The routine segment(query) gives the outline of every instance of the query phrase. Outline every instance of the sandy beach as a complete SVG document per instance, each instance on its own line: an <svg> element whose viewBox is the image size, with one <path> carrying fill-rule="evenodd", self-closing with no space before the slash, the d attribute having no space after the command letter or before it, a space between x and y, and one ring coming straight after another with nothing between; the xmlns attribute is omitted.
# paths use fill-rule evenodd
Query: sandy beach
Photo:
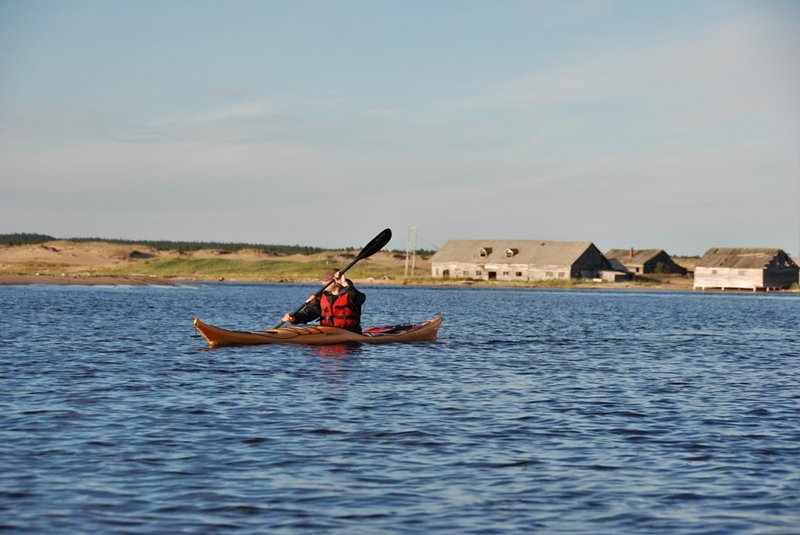
<svg viewBox="0 0 800 535"><path fill-rule="evenodd" d="M176 279L142 276L89 276L67 275L62 276L44 275L0 274L0 286L7 285L25 285L38 284L61 285L83 285L87 286L98 285L131 285L135 286L146 285L175 285L182 281Z"/></svg>
<svg viewBox="0 0 800 535"><path fill-rule="evenodd" d="M279 255L255 249L243 249L232 252L210 248L190 251L162 250L145 245L120 244L107 242L76 242L58 240L44 243L12 246L0 245L0 285L20 284L97 285L121 284L130 285L157 284L178 284L188 280L276 282L317 282L316 267L310 275L301 273L304 265L328 265L332 267L346 265L354 256L334 251L308 255L297 254ZM354 279L366 264L393 275L403 272L404 258L382 250L365 261L350 272ZM288 269L290 276L283 275L276 279L250 269L254 266L265 266L279 263L297 267ZM194 262L198 267L196 271L170 270L153 274L152 265L165 262L187 265ZM417 256L415 274L426 277L430 270L430 263ZM387 282L390 277L380 281L365 277L365 281ZM215 262L225 267L214 266Z"/></svg>
<svg viewBox="0 0 800 535"><path fill-rule="evenodd" d="M156 257L153 253L128 246L122 246L106 243L73 243L65 241L57 241L40 244L13 246L0 246L0 285L25 284L82 285L144 285L148 284L173 285L179 282L174 279L142 275L120 274L103 274L102 270L110 270L134 262L139 258Z"/></svg>

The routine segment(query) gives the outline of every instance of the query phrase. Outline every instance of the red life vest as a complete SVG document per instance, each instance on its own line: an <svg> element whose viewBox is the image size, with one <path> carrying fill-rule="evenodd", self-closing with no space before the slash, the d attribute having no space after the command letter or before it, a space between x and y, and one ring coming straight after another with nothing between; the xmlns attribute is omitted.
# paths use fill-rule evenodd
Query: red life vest
<svg viewBox="0 0 800 535"><path fill-rule="evenodd" d="M332 304L327 293L323 293L320 302L320 325L339 327L342 328L357 328L360 324L360 318L350 305L349 300L348 292L345 291L334 297Z"/></svg>

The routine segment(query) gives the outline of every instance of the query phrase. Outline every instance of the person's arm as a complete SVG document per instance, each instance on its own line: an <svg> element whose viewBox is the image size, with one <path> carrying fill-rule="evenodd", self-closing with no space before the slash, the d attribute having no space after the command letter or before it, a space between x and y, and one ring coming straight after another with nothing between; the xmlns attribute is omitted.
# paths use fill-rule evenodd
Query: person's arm
<svg viewBox="0 0 800 535"><path fill-rule="evenodd" d="M366 295L357 289L352 285L352 281L347 281L351 283L345 289L348 294L348 299L351 304L360 307L364 303L366 299Z"/></svg>
<svg viewBox="0 0 800 535"><path fill-rule="evenodd" d="M294 324L305 324L315 320L320 317L321 312L318 300L312 296L313 299L305 303L301 310L294 315L287 314L283 317L283 321Z"/></svg>

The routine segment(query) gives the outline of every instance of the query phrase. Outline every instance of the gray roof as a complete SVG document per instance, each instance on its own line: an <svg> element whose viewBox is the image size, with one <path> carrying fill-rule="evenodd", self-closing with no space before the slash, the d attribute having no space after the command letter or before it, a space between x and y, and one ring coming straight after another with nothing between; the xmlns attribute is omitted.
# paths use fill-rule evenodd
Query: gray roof
<svg viewBox="0 0 800 535"><path fill-rule="evenodd" d="M605 253L606 258L610 260L617 260L624 264L644 264L662 253L667 254L661 249L647 249L633 250L633 256L631 257L631 249L611 249Z"/></svg>
<svg viewBox="0 0 800 535"><path fill-rule="evenodd" d="M783 250L776 248L711 248L704 255L697 264L698 267L719 267L745 269L757 269L765 267L771 262L774 257L780 254Z"/></svg>
<svg viewBox="0 0 800 535"><path fill-rule="evenodd" d="M611 266L612 270L624 272L628 272L629 270L628 269L623 263L616 259L610 258L612 259L608 259Z"/></svg>
<svg viewBox="0 0 800 535"><path fill-rule="evenodd" d="M579 242L567 242L536 240L448 240L431 258L431 263L452 262L476 263L519 264L565 266L569 266L576 262L589 248L593 247L593 243L589 241ZM513 256L507 257L505 252L509 249L517 251ZM479 255L482 249L489 253L485 256Z"/></svg>

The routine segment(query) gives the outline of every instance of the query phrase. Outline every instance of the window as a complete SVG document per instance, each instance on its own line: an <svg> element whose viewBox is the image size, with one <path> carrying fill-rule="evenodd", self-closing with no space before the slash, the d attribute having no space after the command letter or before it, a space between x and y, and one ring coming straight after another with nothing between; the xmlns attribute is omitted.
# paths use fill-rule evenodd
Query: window
<svg viewBox="0 0 800 535"><path fill-rule="evenodd" d="M515 276L518 277L522 277L523 275L523 273L519 271L517 271L516 273L515 271Z"/></svg>
<svg viewBox="0 0 800 535"><path fill-rule="evenodd" d="M559 272L558 275L559 278L565 278L566 274L565 272Z"/></svg>
<svg viewBox="0 0 800 535"><path fill-rule="evenodd" d="M491 254L492 250L492 248L486 247L479 249L479 256L482 257L486 257Z"/></svg>
<svg viewBox="0 0 800 535"><path fill-rule="evenodd" d="M482 274L483 273L479 270L476 270L475 275L477 276L481 276Z"/></svg>
<svg viewBox="0 0 800 535"><path fill-rule="evenodd" d="M553 272L546 272L545 275L546 278L553 278L554 275Z"/></svg>
<svg viewBox="0 0 800 535"><path fill-rule="evenodd" d="M506 258L510 258L514 256L519 252L517 248L507 248L505 251L505 256Z"/></svg>
<svg viewBox="0 0 800 535"><path fill-rule="evenodd" d="M504 271L503 270L502 275L506 277L509 276L509 272L508 271Z"/></svg>

